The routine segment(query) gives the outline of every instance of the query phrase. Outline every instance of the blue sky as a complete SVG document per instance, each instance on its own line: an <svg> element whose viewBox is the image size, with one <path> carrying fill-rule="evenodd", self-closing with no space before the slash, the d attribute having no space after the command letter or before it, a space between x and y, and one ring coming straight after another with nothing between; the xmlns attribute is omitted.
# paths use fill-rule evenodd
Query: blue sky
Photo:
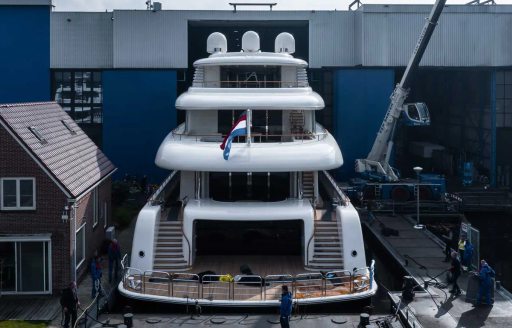
<svg viewBox="0 0 512 328"><path fill-rule="evenodd" d="M277 2L276 10L347 10L348 6L353 0L254 0L191 0L187 1L179 0L159 0L162 4L163 9L180 9L203 10L230 10L229 2ZM101 11L117 9L146 9L145 0L53 0L56 11ZM433 4L436 0L360 0L366 4ZM447 0L447 4L465 4L471 0ZM512 0L495 0L499 4L512 4ZM263 7L257 7L256 8L263 9Z"/></svg>

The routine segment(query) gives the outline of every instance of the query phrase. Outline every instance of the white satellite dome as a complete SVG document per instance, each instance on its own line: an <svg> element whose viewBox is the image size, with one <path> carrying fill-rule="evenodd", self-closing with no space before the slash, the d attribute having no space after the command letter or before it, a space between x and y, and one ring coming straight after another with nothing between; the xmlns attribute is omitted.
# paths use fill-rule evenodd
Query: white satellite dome
<svg viewBox="0 0 512 328"><path fill-rule="evenodd" d="M294 38L290 33L284 32L278 35L275 40L275 52L278 53L286 53L293 54L295 51L295 42Z"/></svg>
<svg viewBox="0 0 512 328"><path fill-rule="evenodd" d="M252 31L248 31L243 34L242 39L242 50L245 52L256 52L260 50L260 41L259 36L256 32Z"/></svg>
<svg viewBox="0 0 512 328"><path fill-rule="evenodd" d="M219 52L223 53L227 52L227 40L224 34L217 32L213 32L215 33L210 34L207 39L207 52L211 54Z"/></svg>

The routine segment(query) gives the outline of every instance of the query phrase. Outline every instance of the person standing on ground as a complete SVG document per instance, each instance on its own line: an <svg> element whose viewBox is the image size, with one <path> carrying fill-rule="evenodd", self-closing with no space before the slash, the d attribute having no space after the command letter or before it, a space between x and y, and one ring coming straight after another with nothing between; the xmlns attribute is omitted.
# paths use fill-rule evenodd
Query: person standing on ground
<svg viewBox="0 0 512 328"><path fill-rule="evenodd" d="M282 328L289 328L290 317L292 308L292 296L290 292L288 290L288 286L283 284L282 289L282 293L280 303L281 301L280 310L280 323Z"/></svg>
<svg viewBox="0 0 512 328"><path fill-rule="evenodd" d="M91 273L92 283L92 293L91 295L93 299L96 297L96 292L101 293L101 284L102 270L100 257L97 253L97 251L96 251L92 260L91 261L90 269Z"/></svg>
<svg viewBox="0 0 512 328"><path fill-rule="evenodd" d="M481 260L480 265L480 270L478 274L479 280L479 289L476 304L481 304L482 296L486 295L485 296L487 301L485 304L490 305L493 303L491 299L492 278L495 277L495 271L489 266L485 260Z"/></svg>
<svg viewBox="0 0 512 328"><path fill-rule="evenodd" d="M449 262L451 258L452 246L453 248L456 242L455 234L452 227L451 227L446 230L446 235L442 235L443 239L445 243L445 251L444 249L445 257L444 262Z"/></svg>
<svg viewBox="0 0 512 328"><path fill-rule="evenodd" d="M453 286L450 292L456 296L460 295L461 291L458 285L457 280L461 273L461 264L459 259L458 258L458 253L454 251L451 254L452 261L450 270L452 279L451 280L451 284L452 282Z"/></svg>
<svg viewBox="0 0 512 328"><path fill-rule="evenodd" d="M109 283L112 283L112 274L114 271L114 282L116 281L118 277L118 273L119 263L121 259L121 253L119 244L117 240L118 239L113 239L108 248L109 270Z"/></svg>
<svg viewBox="0 0 512 328"><path fill-rule="evenodd" d="M73 280L69 285L69 287L63 290L60 301L61 306L64 313L64 323L63 327L65 328L74 327L77 319L77 308L80 304L77 294L77 285ZM71 326L69 325L71 320Z"/></svg>
<svg viewBox="0 0 512 328"><path fill-rule="evenodd" d="M459 240L458 245L459 258L462 260L464 259L464 255L466 242L466 235L461 235Z"/></svg>

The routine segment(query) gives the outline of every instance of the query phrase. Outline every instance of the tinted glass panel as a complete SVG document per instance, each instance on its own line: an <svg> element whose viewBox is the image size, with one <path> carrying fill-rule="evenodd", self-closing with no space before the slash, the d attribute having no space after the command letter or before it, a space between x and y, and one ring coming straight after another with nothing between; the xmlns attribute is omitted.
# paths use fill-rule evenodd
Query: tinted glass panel
<svg viewBox="0 0 512 328"><path fill-rule="evenodd" d="M16 281L15 254L15 242L0 242L0 266L1 286L3 291L15 291L16 285L15 286Z"/></svg>
<svg viewBox="0 0 512 328"><path fill-rule="evenodd" d="M34 185L33 180L20 180L20 206L23 207L33 207L34 205Z"/></svg>
<svg viewBox="0 0 512 328"><path fill-rule="evenodd" d="M28 292L31 291L44 291L44 278L45 272L44 257L44 242L23 242L19 243L21 256L21 269L18 273L19 280L21 280L21 287L20 291Z"/></svg>
<svg viewBox="0 0 512 328"><path fill-rule="evenodd" d="M17 197L16 184L16 180L3 180L3 190L2 188L3 206L6 207L17 207Z"/></svg>

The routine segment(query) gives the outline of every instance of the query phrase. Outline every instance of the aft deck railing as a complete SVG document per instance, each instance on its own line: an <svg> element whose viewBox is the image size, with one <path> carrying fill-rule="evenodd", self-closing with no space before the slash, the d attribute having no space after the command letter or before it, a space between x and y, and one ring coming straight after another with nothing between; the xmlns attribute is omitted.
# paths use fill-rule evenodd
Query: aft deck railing
<svg viewBox="0 0 512 328"><path fill-rule="evenodd" d="M374 271L374 261L372 265L352 271L342 270L323 273L313 272L294 275L289 274L260 276L256 275L240 275L233 277L226 275L205 275L201 277L197 274L185 273L171 273L160 271L143 271L129 267L124 268L124 273L122 282L125 290L146 295L162 296L186 299L198 299L230 301L260 301L279 300L281 295L281 286L288 285L294 299L303 299L349 295L372 290Z"/></svg>
<svg viewBox="0 0 512 328"><path fill-rule="evenodd" d="M278 134L252 133L251 136L251 143L285 143L302 141L303 142L313 140L319 141L325 139L327 132L314 133L310 132L303 133ZM185 140L190 141L201 142L222 143L225 136L219 133L213 134L193 134L175 129L172 131L172 135L175 139L180 141ZM245 137L237 137L232 141L235 143L245 143Z"/></svg>
<svg viewBox="0 0 512 328"><path fill-rule="evenodd" d="M198 79L194 79L193 84L194 87L217 88L304 88L309 86L307 79L299 81L279 81L281 80L273 81L268 80L262 81L241 81L219 80L204 81Z"/></svg>

